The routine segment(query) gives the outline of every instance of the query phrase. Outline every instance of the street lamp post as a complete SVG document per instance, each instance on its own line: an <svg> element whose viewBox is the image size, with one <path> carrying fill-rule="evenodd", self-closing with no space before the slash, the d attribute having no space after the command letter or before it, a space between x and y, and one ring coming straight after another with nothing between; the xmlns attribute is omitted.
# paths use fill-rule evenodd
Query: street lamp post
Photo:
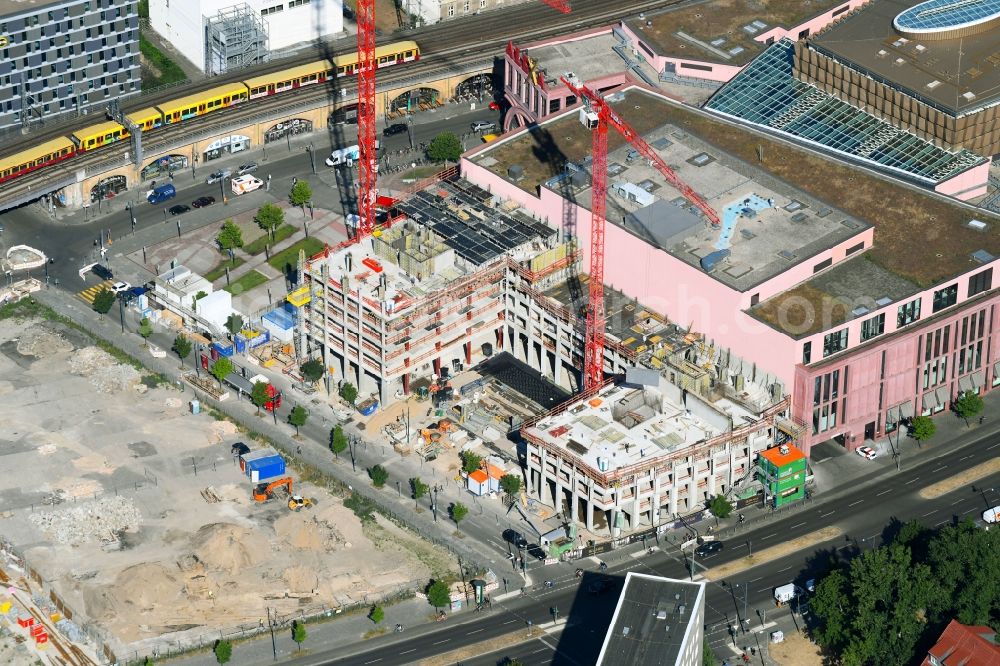
<svg viewBox="0 0 1000 666"><path fill-rule="evenodd" d="M311 168L313 174L317 174L313 144L311 143L307 145L307 150L310 156Z"/></svg>
<svg viewBox="0 0 1000 666"><path fill-rule="evenodd" d="M401 500L401 495L400 482L397 479L396 483L398 496Z"/></svg>
<svg viewBox="0 0 1000 666"><path fill-rule="evenodd" d="M124 305L123 300L119 294L118 298L120 309L120 317L121 327L122 333L125 333L124 318Z"/></svg>

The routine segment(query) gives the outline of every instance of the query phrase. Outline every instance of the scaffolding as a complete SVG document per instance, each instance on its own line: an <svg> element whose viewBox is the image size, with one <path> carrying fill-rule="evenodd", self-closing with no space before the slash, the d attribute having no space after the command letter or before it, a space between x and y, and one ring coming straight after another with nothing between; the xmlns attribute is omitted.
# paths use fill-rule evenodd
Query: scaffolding
<svg viewBox="0 0 1000 666"><path fill-rule="evenodd" d="M268 23L246 3L219 10L215 17L205 17L205 72L209 75L217 75L233 69L237 69L269 61L269 30Z"/></svg>

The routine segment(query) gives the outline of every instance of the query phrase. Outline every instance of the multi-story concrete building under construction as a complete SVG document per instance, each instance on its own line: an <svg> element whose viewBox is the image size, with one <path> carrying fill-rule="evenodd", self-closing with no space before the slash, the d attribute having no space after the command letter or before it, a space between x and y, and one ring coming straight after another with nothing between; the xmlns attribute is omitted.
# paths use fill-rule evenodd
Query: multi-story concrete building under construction
<svg viewBox="0 0 1000 666"><path fill-rule="evenodd" d="M83 0L25 3L12 0L0 0L0 129L26 126L31 123L65 114L103 113L104 108L112 98L121 99L140 92L139 36L136 3L122 0Z"/></svg>

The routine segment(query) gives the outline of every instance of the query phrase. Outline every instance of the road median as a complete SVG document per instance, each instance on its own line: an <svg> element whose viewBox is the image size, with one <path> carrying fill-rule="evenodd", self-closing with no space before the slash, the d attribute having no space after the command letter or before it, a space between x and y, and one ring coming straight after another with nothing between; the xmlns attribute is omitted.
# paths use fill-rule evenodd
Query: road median
<svg viewBox="0 0 1000 666"><path fill-rule="evenodd" d="M743 571L760 565L772 562L791 554L821 543L835 539L844 534L843 530L838 527L830 526L801 536L761 550L748 557L741 558L723 565L706 570L702 573L706 580L714 581L730 577Z"/></svg>
<svg viewBox="0 0 1000 666"><path fill-rule="evenodd" d="M918 496L924 500L936 499L987 476L1000 472L1000 457L994 457L993 459L975 466L961 473L927 486L919 491Z"/></svg>

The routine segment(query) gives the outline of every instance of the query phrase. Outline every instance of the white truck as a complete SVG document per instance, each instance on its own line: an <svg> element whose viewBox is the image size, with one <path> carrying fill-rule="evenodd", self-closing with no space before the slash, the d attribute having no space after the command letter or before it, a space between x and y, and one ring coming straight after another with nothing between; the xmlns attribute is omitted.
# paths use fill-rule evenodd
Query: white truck
<svg viewBox="0 0 1000 666"><path fill-rule="evenodd" d="M799 588L794 583L791 583L774 588L774 599L777 606L780 606L793 600L800 592Z"/></svg>
<svg viewBox="0 0 1000 666"><path fill-rule="evenodd" d="M1000 520L1000 505L998 505L985 511L982 515L983 521L988 524L997 524Z"/></svg>
<svg viewBox="0 0 1000 666"><path fill-rule="evenodd" d="M359 159L360 150L358 145L354 145L348 147L335 150L331 153L330 157L325 160L326 166L337 166L343 164L353 165L353 163Z"/></svg>
<svg viewBox="0 0 1000 666"><path fill-rule="evenodd" d="M231 179L231 186L233 194L238 196L261 188L264 184L262 180L250 175L244 175Z"/></svg>

